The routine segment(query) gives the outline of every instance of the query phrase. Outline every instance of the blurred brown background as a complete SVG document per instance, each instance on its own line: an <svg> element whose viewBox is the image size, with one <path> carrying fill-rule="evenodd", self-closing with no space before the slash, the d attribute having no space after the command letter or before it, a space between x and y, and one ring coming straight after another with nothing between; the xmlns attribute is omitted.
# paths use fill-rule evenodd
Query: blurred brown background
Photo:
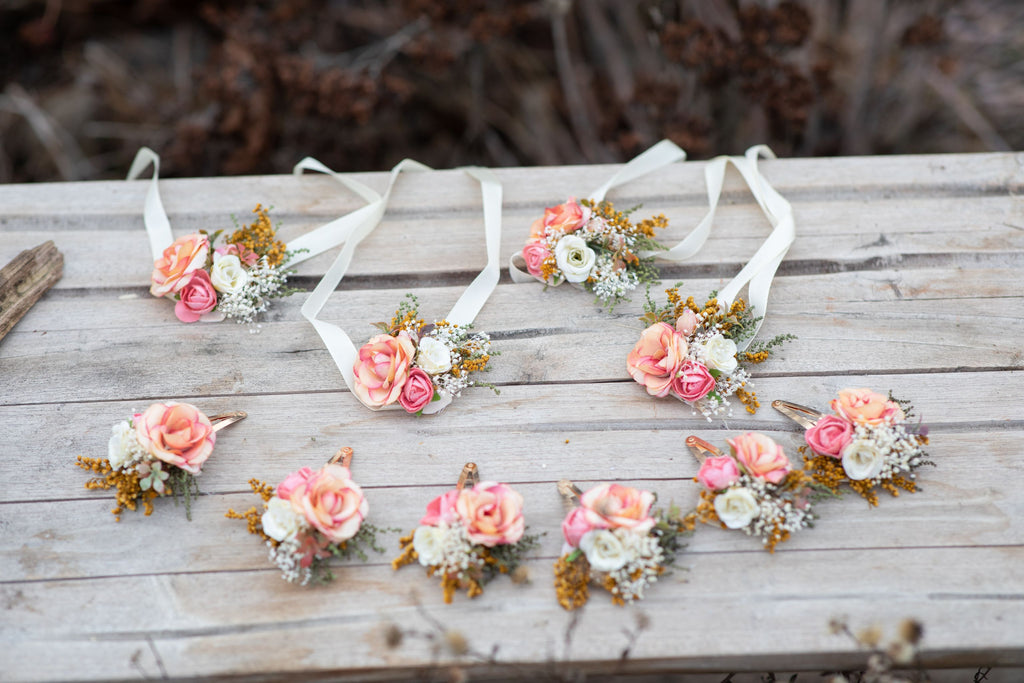
<svg viewBox="0 0 1024 683"><path fill-rule="evenodd" d="M300 157L311 154L338 170L384 170L407 155L439 168L471 163L495 166L623 161L665 136L675 141L694 159L742 151L747 145L767 141L780 156L960 152L1024 149L1024 3L1017 0L783 0L525 0L517 3L486 0L286 0L242 3L223 0L0 0L0 182L120 178L140 145L151 146L164 156L164 175L193 176L288 172Z"/></svg>

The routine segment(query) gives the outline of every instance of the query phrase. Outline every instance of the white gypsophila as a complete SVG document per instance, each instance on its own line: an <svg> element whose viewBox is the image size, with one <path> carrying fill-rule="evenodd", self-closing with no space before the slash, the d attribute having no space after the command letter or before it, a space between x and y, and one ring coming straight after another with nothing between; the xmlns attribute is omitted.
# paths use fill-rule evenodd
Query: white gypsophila
<svg viewBox="0 0 1024 683"><path fill-rule="evenodd" d="M691 404L694 414L700 413L711 423L713 417L728 417L732 415L732 406L728 398L734 395L738 389L753 387L749 373L736 362L730 370L719 369L721 373L716 379L714 392ZM690 335L687 355L689 359L714 369L713 361L709 356L708 350L714 352L720 349L729 350L728 343L732 345L732 360L736 361L734 342L725 338L718 323L709 327L703 327L706 317L702 314L697 314L695 331ZM728 344L722 345L712 341L720 336Z"/></svg>
<svg viewBox="0 0 1024 683"><path fill-rule="evenodd" d="M273 266L268 265L264 256L247 273L249 280L242 288L235 292L228 293L219 299L217 310L229 318L233 318L239 323L253 323L258 314L267 310L271 298L282 296L287 280L287 275Z"/></svg>
<svg viewBox="0 0 1024 683"><path fill-rule="evenodd" d="M911 470L922 463L924 454L916 436L907 432L903 424L882 424L878 425L855 425L852 443L863 440L869 442L883 455L881 468L870 478L876 483L904 473L912 479L916 477Z"/></svg>
<svg viewBox="0 0 1024 683"><path fill-rule="evenodd" d="M575 235L565 235L557 243L554 250L557 266L569 283L580 283L586 281L590 275L596 261L596 253L587 245L586 241Z"/></svg>
<svg viewBox="0 0 1024 683"><path fill-rule="evenodd" d="M435 526L420 526L415 531L413 537L413 547L417 555L419 563L424 566L431 566L441 564L444 560L444 544L445 530Z"/></svg>
<svg viewBox="0 0 1024 683"><path fill-rule="evenodd" d="M112 469L128 469L128 466L148 458L148 453L139 442L135 429L128 421L122 421L112 426L112 434L108 444L108 460Z"/></svg>
<svg viewBox="0 0 1024 683"><path fill-rule="evenodd" d="M629 554L627 548L623 543L612 531L605 529L596 529L587 532L580 538L579 545L580 550L585 554L590 565L595 571L611 572L623 567L629 559Z"/></svg>
<svg viewBox="0 0 1024 683"><path fill-rule="evenodd" d="M285 541L295 537L298 532L308 526L305 517L295 511L289 500L274 496L267 504L266 509L261 518L262 529L267 535L277 541Z"/></svg>
<svg viewBox="0 0 1024 683"><path fill-rule="evenodd" d="M418 350L416 358L416 365L429 374L436 375L449 371L452 367L452 352L448 345L434 337L426 336L419 341Z"/></svg>
<svg viewBox="0 0 1024 683"><path fill-rule="evenodd" d="M701 349L706 365L709 369L717 369L727 373L733 372L739 365L736 357L737 345L733 340L727 339L720 333L714 335L704 342Z"/></svg>
<svg viewBox="0 0 1024 683"><path fill-rule="evenodd" d="M479 358L490 354L490 337L485 333L470 333L470 326L449 324L437 327L430 335L449 349L459 348L470 357ZM449 397L454 398L461 396L462 390L475 384L471 374L465 371L457 376L447 371L432 376L433 383L438 392Z"/></svg>
<svg viewBox="0 0 1024 683"><path fill-rule="evenodd" d="M763 544L768 545L773 539L777 542L782 540L784 532L792 533L809 526L814 517L807 502L796 504L790 499L780 494L781 490L778 486L759 478L753 477L742 473L734 488L743 488L753 496L759 508L756 517L742 530L748 535L760 537Z"/></svg>
<svg viewBox="0 0 1024 683"><path fill-rule="evenodd" d="M434 567L444 575L464 579L472 575L479 575L485 564L484 558L473 552L473 545L464 526L458 522L450 524L440 523L435 527L419 527L414 534L413 544L422 565ZM430 555L431 562L425 562L416 543L417 537L421 537L421 544L426 540L424 548ZM422 529L434 529L428 534L421 535Z"/></svg>
<svg viewBox="0 0 1024 683"><path fill-rule="evenodd" d="M238 256L233 254L225 255L214 253L214 261L210 273L211 282L217 291L223 293L234 293L239 291L249 282L249 276L246 270L242 265Z"/></svg>
<svg viewBox="0 0 1024 683"><path fill-rule="evenodd" d="M753 493L745 487L732 487L714 498L714 509L720 520L730 529L739 529L748 526L760 513L760 507Z"/></svg>
<svg viewBox="0 0 1024 683"><path fill-rule="evenodd" d="M310 567L302 568L301 563L303 556L299 551L301 543L297 537L293 537L276 545L268 540L269 558L281 569L283 578L290 583L308 584L313 575Z"/></svg>
<svg viewBox="0 0 1024 683"><path fill-rule="evenodd" d="M662 570L661 566L664 561L664 551L656 537L648 534L643 534L620 527L613 532L627 549L628 561L620 568L608 573L614 581L612 592L629 602L643 598L645 589L656 582Z"/></svg>
<svg viewBox="0 0 1024 683"><path fill-rule="evenodd" d="M868 479L874 479L881 473L885 459L885 453L872 438L859 438L851 441L842 452L842 463L845 474L850 480L857 481Z"/></svg>
<svg viewBox="0 0 1024 683"><path fill-rule="evenodd" d="M625 268L616 269L615 261L610 254L605 253L597 257L594 267L590 275L593 279L592 290L596 297L606 302L623 298L639 285L639 278Z"/></svg>

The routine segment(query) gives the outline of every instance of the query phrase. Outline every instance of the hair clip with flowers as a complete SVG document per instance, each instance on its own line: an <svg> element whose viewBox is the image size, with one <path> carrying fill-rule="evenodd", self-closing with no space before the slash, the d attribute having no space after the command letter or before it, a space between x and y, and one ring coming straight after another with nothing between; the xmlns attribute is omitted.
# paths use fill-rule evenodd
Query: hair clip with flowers
<svg viewBox="0 0 1024 683"><path fill-rule="evenodd" d="M719 523L723 528L743 530L747 535L759 537L768 551L773 553L777 544L788 539L793 532L810 526L815 518L811 509L811 499L816 493L811 476L803 470L793 468L783 449L768 436L758 433L748 433L726 440L730 447L730 454L695 436L688 436L685 442L702 466L694 480L703 486L696 512L697 520L708 524Z"/></svg>
<svg viewBox="0 0 1024 683"><path fill-rule="evenodd" d="M558 603L568 611L583 606L589 598L589 585L593 580L611 593L613 603L620 605L644 598L645 590L656 582L683 547L681 536L693 532L696 514L683 515L676 506L650 511L657 497L651 492L612 483L602 483L584 493L569 480L558 481L558 490L566 500L580 502L568 514L562 524L564 542L562 554L555 564L555 584Z"/></svg>
<svg viewBox="0 0 1024 683"><path fill-rule="evenodd" d="M245 418L247 414L241 410L208 417L192 404L173 402L153 403L144 411L114 425L108 445L108 458L77 457L75 465L96 475L85 484L86 489L99 490L116 489L116 507L111 510L118 522L123 510L136 510L141 500L146 517L152 513L154 498L171 495L184 500L186 516L191 520L191 498L199 492L196 478L212 453L216 439L216 432Z"/></svg>
<svg viewBox="0 0 1024 683"><path fill-rule="evenodd" d="M152 163L154 170L145 200L143 218L154 261L150 291L153 296L175 300L175 315L183 322L216 322L230 317L240 323L253 323L259 314L267 310L271 299L285 297L296 291L287 287L287 279L294 272L288 268L329 249L346 240L353 228L353 222L340 219L329 223L287 244L277 239L267 211L258 203L253 211L257 220L227 233L221 230L210 233L202 231L173 239L168 218L161 201L158 184L160 157L145 146L138 151L126 179L134 180ZM332 174L338 180L368 201L371 207L382 200L376 192L356 181ZM299 163L302 167L316 168L317 161L307 159Z"/></svg>
<svg viewBox="0 0 1024 683"><path fill-rule="evenodd" d="M538 535L526 535L522 496L506 484L489 481L480 483L476 463L466 463L455 488L439 496L428 504L426 513L415 530L399 540L403 552L391 562L395 570L415 561L427 568L428 576L440 575L444 601L450 604L457 590L464 588L471 599L483 593L483 585L500 574L511 574L514 580L519 580L516 572L526 553L538 545Z"/></svg>
<svg viewBox="0 0 1024 683"><path fill-rule="evenodd" d="M760 363L768 359L774 348L796 337L783 333L767 341L754 342L764 318L771 282L795 235L792 206L769 185L757 168L758 154L771 154L767 147L760 146L748 150L746 157L720 157L712 161L717 172L708 178L712 207L708 217L714 216L727 163L733 164L741 173L773 226L772 232L744 268L719 292L699 306L691 295L684 300L677 285L667 290L668 302L659 308L648 292L644 316L639 319L647 326L627 358L627 371L652 396L661 397L671 395L688 404L710 422L713 416L729 416L731 409L729 398L734 395L753 414L759 406L746 365ZM749 303L737 295L749 283Z"/></svg>
<svg viewBox="0 0 1024 683"><path fill-rule="evenodd" d="M290 474L275 488L260 480L249 480L252 491L263 498L262 510L254 506L242 514L230 509L225 516L229 518L247 520L249 533L259 536L267 543L270 560L279 567L285 580L303 585L313 582L327 582L334 578L328 563L330 557L347 558L354 554L366 562L365 546L379 553L385 552L377 543L376 534L383 530L364 521L368 513L368 504L360 487L351 479L350 468L353 452L350 447L343 447L317 471L304 467Z"/></svg>
<svg viewBox="0 0 1024 683"><path fill-rule="evenodd" d="M806 447L801 447L805 462L816 483L838 494L844 482L872 505L878 505L877 489L881 488L898 497L900 490L917 492L915 469L924 465L934 465L922 447L928 444L928 429L926 425L909 422L914 412L910 402L884 396L869 389L849 388L840 391L830 404L834 414L828 415L802 405L782 400L774 400L771 406L805 428Z"/></svg>
<svg viewBox="0 0 1024 683"><path fill-rule="evenodd" d="M346 272L357 244L377 226L398 174L404 169L429 170L427 166L406 160L393 169L383 202L375 214L367 215L358 228L351 233L339 255L302 307L302 313L318 331L350 391L366 406L375 410L400 407L413 414L435 414L442 410L467 387L478 383L470 378L471 373L484 370L493 352L487 334L470 333L473 320L493 291L500 277L499 253L500 245L502 188L495 175L487 169L471 167L462 170L480 183L483 203L483 221L488 259L484 268L462 294L445 319L427 325L418 315L418 300L411 295L401 303L390 322L375 324L382 332L358 349L340 326L321 320L317 317Z"/></svg>

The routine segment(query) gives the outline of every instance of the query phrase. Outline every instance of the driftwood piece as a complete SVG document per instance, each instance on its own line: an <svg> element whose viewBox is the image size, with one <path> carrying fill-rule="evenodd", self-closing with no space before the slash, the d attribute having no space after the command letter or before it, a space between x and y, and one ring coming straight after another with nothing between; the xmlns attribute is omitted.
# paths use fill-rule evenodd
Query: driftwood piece
<svg viewBox="0 0 1024 683"><path fill-rule="evenodd" d="M64 258L51 240L33 248L22 252L0 270L0 341L39 299L48 290L62 277Z"/></svg>

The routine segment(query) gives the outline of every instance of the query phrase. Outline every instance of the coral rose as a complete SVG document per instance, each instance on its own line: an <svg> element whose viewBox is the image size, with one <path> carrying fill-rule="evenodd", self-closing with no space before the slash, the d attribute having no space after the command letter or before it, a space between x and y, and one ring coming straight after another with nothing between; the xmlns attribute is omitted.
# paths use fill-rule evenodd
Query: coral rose
<svg viewBox="0 0 1024 683"><path fill-rule="evenodd" d="M627 357L627 369L634 380L644 386L651 396L665 397L671 389L672 383L687 352L688 345L685 339L671 326L665 323L657 323L644 330L640 339Z"/></svg>
<svg viewBox="0 0 1024 683"><path fill-rule="evenodd" d="M482 482L469 489L463 489L456 502L456 510L471 542L489 547L512 544L520 541L525 529L525 523L522 512L523 502L522 496L507 485L494 482Z"/></svg>
<svg viewBox="0 0 1024 683"><path fill-rule="evenodd" d="M353 391L364 404L373 407L382 407L398 400L409 375L410 365L415 353L415 346L407 332L402 331L396 336L383 334L372 337L358 352L358 358L353 367L354 378Z"/></svg>
<svg viewBox="0 0 1024 683"><path fill-rule="evenodd" d="M815 453L840 458L844 449L851 442L854 429L853 425L848 421L839 417L828 415L819 419L815 425L807 430L805 434L806 442Z"/></svg>
<svg viewBox="0 0 1024 683"><path fill-rule="evenodd" d="M715 388L716 381L705 366L694 361L686 360L681 365L671 383L672 392L683 400L692 403L704 397Z"/></svg>
<svg viewBox="0 0 1024 683"><path fill-rule="evenodd" d="M212 453L216 437L212 424L208 418L194 406L186 403L169 402L152 404L142 414L135 417L135 426L138 439L143 448L156 458L193 474L199 474L202 465Z"/></svg>
<svg viewBox="0 0 1024 683"><path fill-rule="evenodd" d="M565 233L573 232L584 225L591 216L591 208L580 205L574 198L570 198L567 202L553 207L546 208L542 221L545 235L550 235L556 232Z"/></svg>
<svg viewBox="0 0 1024 683"><path fill-rule="evenodd" d="M408 413L415 413L421 410L432 401L434 393L434 387L430 376L423 370L419 368L412 368L402 389L399 402Z"/></svg>
<svg viewBox="0 0 1024 683"><path fill-rule="evenodd" d="M189 280L180 291L180 298L175 305L175 315L181 321L187 323L196 322L215 308L218 302L217 293L209 275L205 270L197 270L191 275Z"/></svg>
<svg viewBox="0 0 1024 683"><path fill-rule="evenodd" d="M903 420L905 416L900 406L885 396L864 388L848 388L839 391L838 397L831 402L832 409L840 416L859 424L875 425Z"/></svg>
<svg viewBox="0 0 1024 683"><path fill-rule="evenodd" d="M583 508L577 507L568 513L562 524L562 530L566 543L573 548L577 548L583 535L595 528L587 519L586 512Z"/></svg>
<svg viewBox="0 0 1024 683"><path fill-rule="evenodd" d="M529 274L538 279L544 280L541 269L543 263L552 255L545 240L541 239L530 239L523 248L522 253Z"/></svg>
<svg viewBox="0 0 1024 683"><path fill-rule="evenodd" d="M748 433L726 441L732 448L737 460L750 475L773 483L779 483L792 468L781 446L775 443L771 438L759 433Z"/></svg>
<svg viewBox="0 0 1024 683"><path fill-rule="evenodd" d="M650 492L615 484L601 484L584 493L580 498L581 507L585 510L586 520L595 528L599 529L617 527L629 528L642 533L649 531L656 522L650 515L650 510L654 502L654 495Z"/></svg>
<svg viewBox="0 0 1024 683"><path fill-rule="evenodd" d="M292 491L289 499L295 511L303 514L307 521L333 543L341 543L355 536L368 512L368 504L359 486L351 480L348 468L333 464L328 464Z"/></svg>
<svg viewBox="0 0 1024 683"><path fill-rule="evenodd" d="M738 480L740 475L738 468L733 458L726 456L712 456L705 459L697 475L697 481L711 491L718 491L726 489Z"/></svg>
<svg viewBox="0 0 1024 683"><path fill-rule="evenodd" d="M201 234L191 234L178 239L163 251L163 255L154 262L154 270L151 277L152 284L150 290L153 296L161 297L178 292L188 283L190 274L204 266L206 262L210 246L208 238Z"/></svg>
<svg viewBox="0 0 1024 683"><path fill-rule="evenodd" d="M440 523L450 524L458 519L458 514L455 508L455 505L460 493L459 489L453 489L435 498L427 505L427 513L421 519L419 524L425 526L435 526Z"/></svg>

